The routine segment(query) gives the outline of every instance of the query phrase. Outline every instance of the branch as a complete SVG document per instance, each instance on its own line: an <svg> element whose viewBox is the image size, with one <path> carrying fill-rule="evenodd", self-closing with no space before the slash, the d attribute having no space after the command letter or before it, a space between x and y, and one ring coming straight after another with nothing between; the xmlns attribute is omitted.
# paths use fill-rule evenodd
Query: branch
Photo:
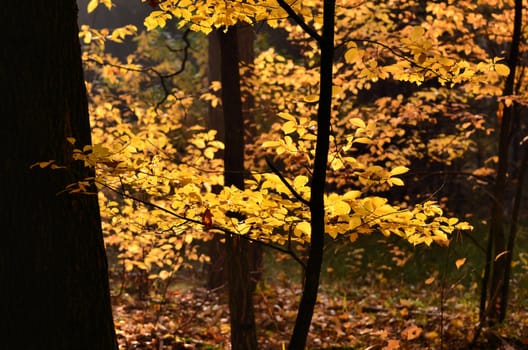
<svg viewBox="0 0 528 350"><path fill-rule="evenodd" d="M101 186L115 193L124 197L140 203L146 206L160 210L167 214L190 223L202 226L206 225L200 220L193 219L177 213L162 206L156 204L133 196L123 191L120 191L102 182L96 181ZM301 265L304 270L306 268L305 263L290 249L286 249L263 241L258 239L252 238L247 235L243 235L218 225L213 224L211 228L223 232L224 234L235 235L252 243L260 244L265 247L268 247L277 251L288 255Z"/></svg>
<svg viewBox="0 0 528 350"><path fill-rule="evenodd" d="M451 79L443 76L439 73L429 67L425 67L420 64L400 51L395 49L388 45L378 41L369 39L349 39L342 43L339 47L347 42L365 43L377 45L382 47L386 49L394 55L399 58L410 63L413 66L423 70L431 73L438 78L444 79L447 81L451 82Z"/></svg>
<svg viewBox="0 0 528 350"><path fill-rule="evenodd" d="M131 67L126 65L111 63L109 61L105 60L102 62L96 59L88 57L86 60L88 62L93 62L97 64L102 66L106 65L108 66L126 70L128 71L142 73L147 75L151 72L155 74L159 80L164 93L164 95L162 99L156 103L155 110L158 111L159 107L167 100L168 96L172 95L170 89L167 85L166 80L180 74L185 70L186 64L188 60L188 52L191 46L188 36L190 32L190 29L187 29L183 34L182 39L185 43L184 47L178 51L183 51L183 55L181 63L180 68L174 72L169 74L163 74L159 71L153 67L143 68L139 68ZM177 50L167 47L171 52L176 52Z"/></svg>
<svg viewBox="0 0 528 350"><path fill-rule="evenodd" d="M289 190L294 196L297 199L302 203L309 207L310 207L310 202L303 198L287 181L277 168L272 164L271 160L267 157L265 157L265 160L268 166L269 166L273 173L277 175L281 181Z"/></svg>
<svg viewBox="0 0 528 350"><path fill-rule="evenodd" d="M319 43L321 42L321 37L314 28L313 28L306 23L301 16L297 14L289 4L284 0L277 0L277 2L280 6L280 7L286 11L290 18L304 30L310 37L314 39Z"/></svg>

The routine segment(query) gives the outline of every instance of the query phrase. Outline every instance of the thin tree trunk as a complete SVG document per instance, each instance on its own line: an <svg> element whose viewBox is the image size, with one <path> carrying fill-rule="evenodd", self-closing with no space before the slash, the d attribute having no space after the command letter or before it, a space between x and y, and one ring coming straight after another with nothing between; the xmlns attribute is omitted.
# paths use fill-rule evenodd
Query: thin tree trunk
<svg viewBox="0 0 528 350"><path fill-rule="evenodd" d="M0 165L0 191L3 205L0 214L2 225L0 251L0 323L1 349L72 350L117 349L111 311L106 259L101 228L97 195L72 195L63 191L68 184L95 175L92 171L71 160L72 147L65 138L74 137L80 145L90 144L90 130L76 18L77 8L74 0L52 0L48 1L11 1L4 3L0 16L3 38L0 54L0 113L3 125L0 129L0 148L4 153ZM65 165L68 169L58 170L30 168L33 163L49 160Z"/></svg>
<svg viewBox="0 0 528 350"><path fill-rule="evenodd" d="M301 350L305 348L318 292L320 274L323 258L325 227L325 220L324 197L329 146L332 95L332 73L334 50L334 30L335 0L324 0L323 31L320 42L321 61L320 66L320 81L319 104L317 116L317 131L316 148L311 188L310 208L311 216L311 241L305 275L304 287L294 328L290 341L289 350Z"/></svg>
<svg viewBox="0 0 528 350"><path fill-rule="evenodd" d="M497 174L495 180L493 192L493 200L486 258L486 266L482 284L480 307L480 323L482 327L487 324L492 325L503 318L502 313L507 309L502 304L501 299L505 292L504 288L507 260L504 253L506 249L506 238L505 231L506 221L504 216L505 198L507 183L508 169L510 165L510 153L512 128L515 116L513 105L504 109L502 120L499 120L500 126ZM515 0L515 8L514 25L508 63L511 72L507 78L503 92L504 96L512 95L514 91L515 75L518 60L521 35L522 15L522 0Z"/></svg>
<svg viewBox="0 0 528 350"><path fill-rule="evenodd" d="M513 257L513 253L518 227L518 221L524 189L524 182L526 174L526 169L528 165L528 147L524 146L524 155L522 159L519 163L519 172L517 180L517 184L515 194L513 210L512 212L510 230L507 245L507 251L510 253L506 256L503 287L501 293L500 305L499 322L503 322L505 319L507 309L509 292L509 282L511 274L511 266Z"/></svg>

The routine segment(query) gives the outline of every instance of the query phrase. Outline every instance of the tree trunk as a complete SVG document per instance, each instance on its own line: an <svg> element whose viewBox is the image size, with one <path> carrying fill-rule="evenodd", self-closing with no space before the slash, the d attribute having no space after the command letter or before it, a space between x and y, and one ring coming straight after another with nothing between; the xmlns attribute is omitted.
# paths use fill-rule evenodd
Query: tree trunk
<svg viewBox="0 0 528 350"><path fill-rule="evenodd" d="M50 1L9 1L4 3L0 18L3 28L3 41L0 53L0 114L3 118L0 130L0 148L4 153L0 165L0 190L4 203L0 212L2 227L2 242L0 246L0 311L1 315L0 336L3 349L48 349L52 350L69 349L117 349L111 310L106 262L97 198L93 195L71 195L63 191L67 185L93 175L93 171L71 160L72 147L65 138L74 137L80 145L90 144L90 130L76 18L77 8L74 0L54 0ZM68 167L64 170L30 169L32 163L53 160Z"/></svg>
<svg viewBox="0 0 528 350"><path fill-rule="evenodd" d="M507 264L511 261L505 256L513 252L506 252L507 247L506 243L507 239L505 232L505 227L507 223L504 212L506 200L505 195L507 188L507 179L510 166L510 152L514 121L515 117L514 106L505 107L502 118L498 115L500 130L499 134L498 165L493 191L493 198L486 258L486 266L482 284L480 307L480 320L481 326L488 324L492 325L503 320L505 316L506 306L502 299L507 296L509 284L505 282L505 276L509 275ZM515 0L515 9L514 26L508 62L510 73L506 81L503 93L504 96L512 95L514 91L515 75L519 53L519 48L521 36L522 16L522 0ZM508 244L513 248L513 242Z"/></svg>
<svg viewBox="0 0 528 350"><path fill-rule="evenodd" d="M305 274L304 287L293 332L288 349L293 350L304 350L317 298L323 255L325 228L325 215L324 198L329 147L332 98L332 74L334 51L334 28L335 0L324 0L323 31L319 41L321 55L320 70L320 80L319 103L317 117L317 133L315 157L311 187L310 207L311 219L311 237L309 253Z"/></svg>
<svg viewBox="0 0 528 350"><path fill-rule="evenodd" d="M227 273L224 268L226 265L226 250L220 236L214 236L211 241L209 247L209 254L211 260L208 266L208 273L206 285L208 289L217 289L221 288L227 284ZM237 27L238 61L248 64L254 61L254 52L253 48L254 36L253 27L249 25L239 25ZM215 81L221 81L221 63L219 34L215 32L208 37L208 78L210 82ZM252 115L252 110L254 106L254 100L252 95L248 94L245 96L241 91L242 105L242 113L244 126L243 130L245 138L244 142L252 142L254 135L251 124L253 120ZM252 283L255 284L260 277L261 266L262 262L262 250L259 245L253 244L248 246L248 265ZM222 106L218 106L214 108L210 108L207 120L208 128L218 130L217 139L226 143L224 114ZM231 125L229 120L225 121ZM222 157L223 153L219 152Z"/></svg>
<svg viewBox="0 0 528 350"><path fill-rule="evenodd" d="M225 139L224 162L224 186L233 186L244 189L244 120L240 87L237 27L232 27L225 33L218 30L221 58L221 76L222 88L221 93L224 121ZM257 349L256 330L252 297L254 288L254 284L251 280L248 261L252 244L236 235L226 235L226 239L227 270L229 293L229 304L231 324L231 342L233 350L246 350ZM236 217L239 213L231 213Z"/></svg>

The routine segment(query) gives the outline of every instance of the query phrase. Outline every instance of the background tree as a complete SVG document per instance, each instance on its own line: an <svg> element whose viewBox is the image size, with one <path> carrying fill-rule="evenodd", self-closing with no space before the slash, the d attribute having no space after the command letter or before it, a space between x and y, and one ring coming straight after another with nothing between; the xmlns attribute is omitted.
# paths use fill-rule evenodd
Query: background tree
<svg viewBox="0 0 528 350"><path fill-rule="evenodd" d="M253 55L253 35L251 26L239 27L232 27L227 33L216 31L209 35L209 49L208 76L210 81L220 81L222 88L221 98L222 104L210 110L208 124L219 132L217 138L225 144L224 154L224 185L244 189L245 171L245 148L251 112L251 96L244 96L240 86L241 80L239 65L252 63ZM239 238L235 235L227 235L224 240L216 234L212 239L210 253L210 268L208 279L208 288L218 288L227 283L231 322L231 342L233 349L257 349L256 327L254 317L253 294L258 276L262 252L258 245Z"/></svg>
<svg viewBox="0 0 528 350"><path fill-rule="evenodd" d="M496 172L492 190L490 223L486 257L486 265L482 283L480 306L480 325L493 324L504 321L506 314L510 274L519 213L519 208L522 201L523 185L526 164L526 160L515 159L511 154L519 152L519 148L526 153L526 149L519 140L523 138L521 127L524 123L520 120L519 107L518 103L513 96L520 96L520 86L518 82L524 73L519 76L521 53L520 47L522 38L523 12L522 0L515 0L514 5L513 25L508 54L508 61L509 73L503 88L503 97L511 101L499 102L497 116L499 133L497 154L498 158ZM510 215L510 219L505 216L508 201L514 202L514 209ZM508 191L508 184L516 183L517 190ZM507 180L509 176L515 178L514 182ZM509 198L505 197L509 193Z"/></svg>
<svg viewBox="0 0 528 350"><path fill-rule="evenodd" d="M77 24L77 9L75 1L57 0L43 3L36 1L6 3L0 17L5 38L0 55L1 112L4 122L1 131L0 145L9 156L3 157L0 163L1 191L5 200L0 215L2 222L2 244L0 250L0 263L2 324L0 331L3 349L117 349L110 303L106 258L104 249L97 196L68 194L64 190L68 185L94 175L93 170L86 169L81 162L72 161L72 138L83 144L91 144L86 94L84 84ZM30 168L33 163L50 160L68 166L58 170ZM93 192L94 188L88 185L87 190Z"/></svg>

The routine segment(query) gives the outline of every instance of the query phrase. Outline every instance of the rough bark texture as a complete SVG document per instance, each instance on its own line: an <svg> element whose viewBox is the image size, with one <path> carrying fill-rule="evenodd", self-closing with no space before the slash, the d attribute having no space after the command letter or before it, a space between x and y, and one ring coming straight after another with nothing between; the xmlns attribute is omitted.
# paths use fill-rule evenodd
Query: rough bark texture
<svg viewBox="0 0 528 350"><path fill-rule="evenodd" d="M324 0L323 26L323 32L320 39L321 60L320 65L320 81L319 104L317 116L317 133L316 148L311 188L310 206L311 218L311 239L308 260L305 273L304 287L294 328L290 341L289 350L304 350L313 314L318 292L320 273L323 260L323 255L325 228L325 219L324 198L329 147L332 88L332 73L334 50L334 26L335 0Z"/></svg>
<svg viewBox="0 0 528 350"><path fill-rule="evenodd" d="M243 190L245 177L244 166L244 120L240 87L240 81L238 51L237 28L232 26L226 33L218 32L220 45L221 61L222 102L224 119L225 140L224 161L224 185L237 187ZM249 254L252 244L237 235L231 235L227 234L225 238L226 244L228 286L231 332L231 342L233 350L248 350L257 349L256 330L252 297L253 297L254 284L251 279L249 262ZM232 213L235 218L238 213Z"/></svg>
<svg viewBox="0 0 528 350"><path fill-rule="evenodd" d="M0 19L2 26L3 40L0 52L0 113L2 120L0 131L0 148L4 154L0 162L0 191L3 201L0 217L2 224L0 251L0 318L1 349L77 350L117 349L111 312L106 260L96 196L72 195L62 192L68 184L94 174L71 161L72 148L65 137L75 137L81 145L90 143L90 131L76 20L77 8L74 0L53 0L49 1L11 1L3 3ZM29 169L33 163L52 159L68 166L68 170Z"/></svg>

